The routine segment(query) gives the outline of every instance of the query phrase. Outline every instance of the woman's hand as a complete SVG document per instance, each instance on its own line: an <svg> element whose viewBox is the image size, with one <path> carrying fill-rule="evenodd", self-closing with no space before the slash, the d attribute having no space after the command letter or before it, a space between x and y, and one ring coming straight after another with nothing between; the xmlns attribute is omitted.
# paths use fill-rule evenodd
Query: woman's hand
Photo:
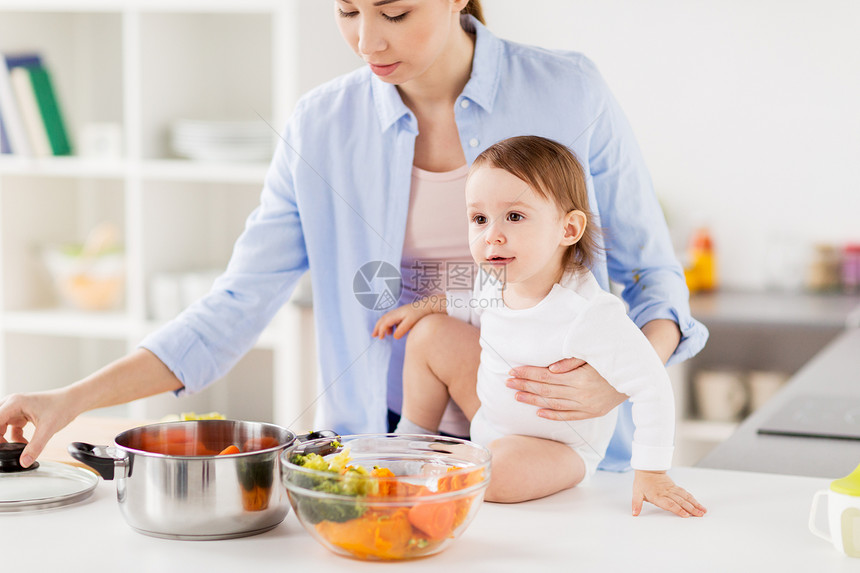
<svg viewBox="0 0 860 573"><path fill-rule="evenodd" d="M519 390L515 395L518 401L537 406L539 416L554 420L580 420L603 416L625 401L628 396L615 390L594 368L580 359L570 358L555 363L546 368L530 366L519 367L512 370L506 386Z"/></svg>
<svg viewBox="0 0 860 573"><path fill-rule="evenodd" d="M377 322L372 333L372 337L382 339L390 332L395 339L401 339L421 318L435 312L440 313L446 312L446 297L438 295L433 295L417 300L412 303L398 307L384 314Z"/></svg>
<svg viewBox="0 0 860 573"><path fill-rule="evenodd" d="M161 393L180 389L184 385L157 356L147 349L140 348L74 384L55 390L22 394L14 394L0 399L0 443L6 442L5 434L10 427L11 441L25 442L22 429L30 422L35 426L34 434L21 456L21 465L28 466L39 456L50 438L80 414L91 409L112 406Z"/></svg>
<svg viewBox="0 0 860 573"><path fill-rule="evenodd" d="M538 415L549 419L571 421L603 416L630 397L617 391L592 367L580 359L568 358L557 362L546 368L526 366L513 369L506 385L517 390L516 400L539 407ZM678 346L681 336L678 326L673 320L657 319L644 324L642 331L651 343L661 360L665 363Z"/></svg>
<svg viewBox="0 0 860 573"><path fill-rule="evenodd" d="M39 456L50 438L74 419L75 414L69 406L66 394L61 390L24 394L14 394L0 399L0 443L12 442L27 443L22 432L27 423L31 423L36 427L33 436L21 454L20 461L22 466L27 467ZM9 428L10 434L8 441L4 436Z"/></svg>
<svg viewBox="0 0 860 573"><path fill-rule="evenodd" d="M644 500L682 517L696 516L701 517L708 511L686 490L676 485L670 477L663 471L646 471L636 470L633 488L632 512L633 516L639 516Z"/></svg>

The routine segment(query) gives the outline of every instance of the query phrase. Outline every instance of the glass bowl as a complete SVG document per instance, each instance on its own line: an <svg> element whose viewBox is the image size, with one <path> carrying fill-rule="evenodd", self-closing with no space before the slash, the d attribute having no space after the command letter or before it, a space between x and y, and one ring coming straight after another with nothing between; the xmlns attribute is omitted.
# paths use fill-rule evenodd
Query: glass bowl
<svg viewBox="0 0 860 573"><path fill-rule="evenodd" d="M324 546L336 554L363 560L402 560L428 556L442 551L464 532L480 508L490 477L490 453L486 448L465 440L436 436L380 434L342 436L336 443L330 438L297 443L281 454L282 479L297 517L307 531ZM327 465L334 466L333 470L313 469Z"/></svg>
<svg viewBox="0 0 860 573"><path fill-rule="evenodd" d="M61 247L50 247L44 254L45 261L54 283L59 299L65 306L80 310L95 311L116 310L121 306L125 287L125 257L121 251L111 251L90 256L83 255L79 246L68 245Z"/></svg>

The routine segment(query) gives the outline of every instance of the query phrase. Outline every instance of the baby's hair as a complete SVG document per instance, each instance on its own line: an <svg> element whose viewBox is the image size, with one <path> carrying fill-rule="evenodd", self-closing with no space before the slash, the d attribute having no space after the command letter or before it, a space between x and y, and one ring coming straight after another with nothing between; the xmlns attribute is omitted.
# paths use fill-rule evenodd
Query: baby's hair
<svg viewBox="0 0 860 573"><path fill-rule="evenodd" d="M472 172L482 166L490 166L504 170L520 179L544 198L553 202L564 214L577 209L586 215L586 228L580 240L568 248L563 259L563 268L568 271L591 268L600 249L598 242L600 230L592 224L592 216L589 206L586 182L583 168L570 149L555 141L540 136L517 136L500 141L489 147L478 156L471 167Z"/></svg>

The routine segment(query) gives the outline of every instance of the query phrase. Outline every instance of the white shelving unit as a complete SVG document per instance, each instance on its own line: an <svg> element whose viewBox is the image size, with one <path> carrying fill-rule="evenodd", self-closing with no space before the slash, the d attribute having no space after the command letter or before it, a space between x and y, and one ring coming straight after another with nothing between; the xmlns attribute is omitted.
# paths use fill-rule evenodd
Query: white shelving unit
<svg viewBox="0 0 860 573"><path fill-rule="evenodd" d="M0 394L60 387L123 355L159 324L153 320L149 285L154 274L224 267L248 214L256 205L268 163L207 163L171 157L167 127L176 119L256 120L273 125L273 145L299 95L323 77L332 77L357 65L346 47L333 59L330 52L315 59L314 43L336 38L329 3L281 0L0 0L0 52L39 51L50 69L72 139L84 124L109 122L122 125L124 151L120 160L97 160L75 157L32 159L0 155ZM183 411L221 411L232 417L268 420L302 429L310 424L310 411L300 416L313 398L313 342L301 333L308 323L307 312L288 304L261 338L256 348L221 382L193 398L156 397L113 410L111 414L150 418ZM105 220L119 227L126 256L125 303L114 312L83 312L60 308L40 253L46 245L83 241L91 228Z"/></svg>

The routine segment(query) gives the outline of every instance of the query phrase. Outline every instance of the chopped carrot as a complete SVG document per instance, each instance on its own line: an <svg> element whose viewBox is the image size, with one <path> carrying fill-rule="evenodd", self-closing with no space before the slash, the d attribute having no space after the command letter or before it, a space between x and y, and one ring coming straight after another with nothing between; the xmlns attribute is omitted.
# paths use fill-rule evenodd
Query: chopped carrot
<svg viewBox="0 0 860 573"><path fill-rule="evenodd" d="M446 475L439 479L438 484L438 491L455 491L468 488L480 482L483 478L483 469L478 469L473 471L456 475ZM447 472L457 471L464 468L458 467L450 467Z"/></svg>
<svg viewBox="0 0 860 573"><path fill-rule="evenodd" d="M395 475L389 468L377 467L372 470L370 474L372 477L379 478L377 482L379 486L378 491L374 494L370 494L373 496L385 497L397 495L398 483Z"/></svg>
<svg viewBox="0 0 860 573"><path fill-rule="evenodd" d="M242 451L246 452L250 452L263 450L278 446L281 443L273 437L265 436L258 438L252 438L248 440L243 444Z"/></svg>
<svg viewBox="0 0 860 573"><path fill-rule="evenodd" d="M159 436L158 437L169 443L185 443L193 441L195 439L191 432L187 431L185 428L170 428L158 432Z"/></svg>
<svg viewBox="0 0 860 573"><path fill-rule="evenodd" d="M444 502L434 502L418 503L411 507L408 512L408 517L409 521L413 526L426 534L430 539L439 540L449 537L453 531L456 511L455 503L450 501Z"/></svg>
<svg viewBox="0 0 860 573"><path fill-rule="evenodd" d="M271 488L254 485L250 490L242 489L242 496L243 508L248 511L262 511L268 507Z"/></svg>
<svg viewBox="0 0 860 573"><path fill-rule="evenodd" d="M235 445L230 445L221 451L218 455L229 455L241 453L241 450Z"/></svg>
<svg viewBox="0 0 860 573"><path fill-rule="evenodd" d="M340 523L328 521L322 521L316 525L317 532L330 542L360 558L401 559L406 555L410 538L412 537L412 528L406 514L406 508L397 508L392 512L369 510L360 518Z"/></svg>

